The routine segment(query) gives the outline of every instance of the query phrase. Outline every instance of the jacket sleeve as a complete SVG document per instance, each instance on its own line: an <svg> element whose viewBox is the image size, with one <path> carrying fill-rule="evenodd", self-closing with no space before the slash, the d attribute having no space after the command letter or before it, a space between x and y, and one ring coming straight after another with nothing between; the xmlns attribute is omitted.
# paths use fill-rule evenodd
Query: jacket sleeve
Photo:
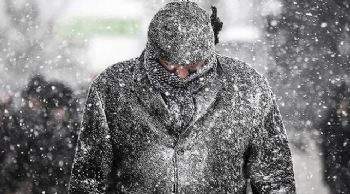
<svg viewBox="0 0 350 194"><path fill-rule="evenodd" d="M81 129L78 140L75 157L73 162L72 171L69 189L69 193L73 194L78 193L104 193L108 186L108 177L111 171L112 151L112 147L110 138L110 134L105 113L103 100L101 100L101 96L97 89L98 89L94 83L90 87L85 106Z"/></svg>
<svg viewBox="0 0 350 194"><path fill-rule="evenodd" d="M265 96L264 100L268 101L262 121L254 131L253 130L250 154L248 160L248 172L251 183L252 189L261 194L269 193L288 194L292 194L296 192L293 168L291 154L289 147L286 133L278 107L271 91L269 91L269 95Z"/></svg>

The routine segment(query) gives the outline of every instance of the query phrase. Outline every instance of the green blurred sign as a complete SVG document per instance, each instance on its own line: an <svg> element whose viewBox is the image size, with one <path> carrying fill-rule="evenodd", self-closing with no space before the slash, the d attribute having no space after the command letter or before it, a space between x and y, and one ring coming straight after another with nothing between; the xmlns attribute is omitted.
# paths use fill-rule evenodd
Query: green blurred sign
<svg viewBox="0 0 350 194"><path fill-rule="evenodd" d="M97 35L110 36L138 36L140 33L140 20L132 18L133 19L127 18L110 18L106 19L86 18L79 18L67 23L63 27L63 32L62 32L64 36L81 36L88 37Z"/></svg>

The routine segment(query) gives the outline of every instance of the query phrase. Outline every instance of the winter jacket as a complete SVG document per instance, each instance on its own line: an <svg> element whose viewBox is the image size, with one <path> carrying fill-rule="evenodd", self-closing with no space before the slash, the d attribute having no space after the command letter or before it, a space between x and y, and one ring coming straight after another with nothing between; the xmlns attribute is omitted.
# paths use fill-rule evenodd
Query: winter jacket
<svg viewBox="0 0 350 194"><path fill-rule="evenodd" d="M90 87L85 109L73 167L69 190L71 194L80 193L152 194L184 193L206 194L245 193L246 187L246 181L249 177L253 185L260 193L295 193L295 188L292 161L285 130L273 95L266 79L245 63L228 57L217 55L218 61L218 78L199 90L194 96L196 109L196 113L186 130L180 135L172 134L168 117L169 112L159 91L150 84L145 72L142 57L119 63L108 68L96 78Z"/></svg>

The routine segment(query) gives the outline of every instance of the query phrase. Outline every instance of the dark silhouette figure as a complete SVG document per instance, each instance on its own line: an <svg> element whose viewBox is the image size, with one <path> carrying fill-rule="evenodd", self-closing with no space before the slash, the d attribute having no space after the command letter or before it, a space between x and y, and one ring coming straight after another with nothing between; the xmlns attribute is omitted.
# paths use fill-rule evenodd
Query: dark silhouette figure
<svg viewBox="0 0 350 194"><path fill-rule="evenodd" d="M1 168L3 177L0 179L0 183L5 186L0 193L13 193L17 192L29 194L39 194L44 193L48 194L59 193L67 193L71 168L74 156L75 146L77 139L78 124L77 101L74 97L71 89L60 82L47 82L41 75L37 75L30 80L27 88L22 91L22 106L16 113L11 116L11 122L7 122L4 132L4 136L5 142L0 142L5 145L1 147Z"/></svg>
<svg viewBox="0 0 350 194"><path fill-rule="evenodd" d="M61 193L67 193L72 163L73 162L75 146L77 138L77 129L78 125L75 112L76 108L76 103L71 89L63 84L58 82L52 82L46 84L43 90L44 95L42 101L44 109L42 112L45 114L36 121L41 123L33 123L35 128L25 128L23 129L26 140L26 150L21 161L25 167L25 174L27 181L31 188L33 194L37 194L45 192L46 194ZM28 118L27 123L32 121Z"/></svg>
<svg viewBox="0 0 350 194"><path fill-rule="evenodd" d="M6 194L10 192L15 190L17 184L16 179L11 178L15 178L17 166L16 161L17 150L16 149L16 144L12 144L16 138L17 133L13 129L13 117L14 111L12 107L12 97L9 93L5 93L0 95L0 176L0 193L4 193Z"/></svg>
<svg viewBox="0 0 350 194"><path fill-rule="evenodd" d="M333 103L331 105L332 108L328 114L326 119L322 122L320 127L322 136L323 137L321 147L323 153L324 161L324 180L329 187L332 194L345 193L350 193L350 141L350 120L349 116L350 112L349 110L350 104L350 94L349 89L344 82L342 86L336 89Z"/></svg>

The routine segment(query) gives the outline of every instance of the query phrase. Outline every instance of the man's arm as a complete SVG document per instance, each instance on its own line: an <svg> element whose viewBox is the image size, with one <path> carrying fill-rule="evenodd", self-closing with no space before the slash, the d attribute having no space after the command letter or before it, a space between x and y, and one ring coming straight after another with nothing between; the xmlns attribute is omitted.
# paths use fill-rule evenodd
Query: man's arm
<svg viewBox="0 0 350 194"><path fill-rule="evenodd" d="M252 141L248 164L248 170L252 185L260 194L269 193L288 194L292 194L296 192L292 161L290 149L289 150L287 137L280 113L276 104L276 102L271 91L270 94L266 96L265 100L267 100L269 105L261 123L254 131L252 135Z"/></svg>
<svg viewBox="0 0 350 194"><path fill-rule="evenodd" d="M93 83L90 88L85 106L81 130L77 144L76 153L73 164L69 190L69 193L73 194L78 193L104 193L108 186L108 177L111 169L112 153L112 147L110 138L110 134L106 118L103 101L98 91L95 83Z"/></svg>

